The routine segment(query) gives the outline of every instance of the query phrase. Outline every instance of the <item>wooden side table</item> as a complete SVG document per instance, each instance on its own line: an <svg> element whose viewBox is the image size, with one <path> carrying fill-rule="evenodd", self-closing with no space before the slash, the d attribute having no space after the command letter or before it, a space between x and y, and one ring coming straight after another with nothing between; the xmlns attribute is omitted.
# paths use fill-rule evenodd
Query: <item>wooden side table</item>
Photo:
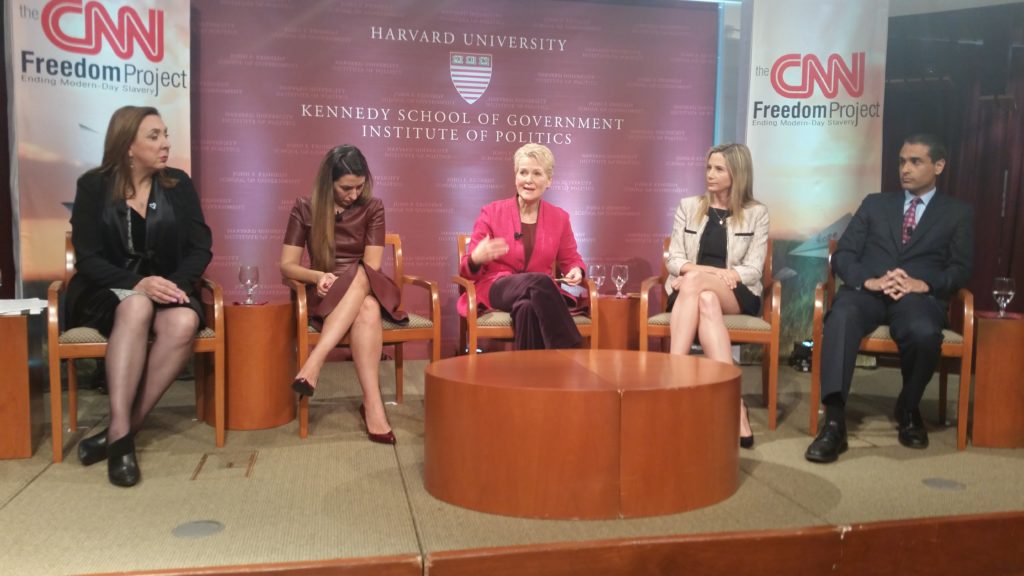
<svg viewBox="0 0 1024 576"><path fill-rule="evenodd" d="M1016 313L1000 320L994 313L980 312L976 314L977 328L975 366L975 383L972 439L975 446L1002 448L1015 448L1024 447L1024 389L1020 381L1020 376L1024 371L1024 356L1020 352L1024 347L1024 316Z"/></svg>
<svg viewBox="0 0 1024 576"><path fill-rule="evenodd" d="M30 387L28 367L27 316L0 316L0 366L4 367L0 373L0 444L0 459L30 458L33 454L34 448L41 436L43 421L43 407L41 390Z"/></svg>
<svg viewBox="0 0 1024 576"><path fill-rule="evenodd" d="M677 513L713 504L731 496L739 486L738 418L740 370L734 366L697 357L635 351L574 349L517 351L458 356L434 362L425 368L424 480L427 491L436 498L468 509L520 517L588 519L635 517Z"/></svg>
<svg viewBox="0 0 1024 576"><path fill-rule="evenodd" d="M598 348L602 349L639 350L639 294L632 293L626 298L617 298L613 295L599 295L600 318L598 328L599 332Z"/></svg>
<svg viewBox="0 0 1024 576"><path fill-rule="evenodd" d="M295 374L295 321L292 303L285 302L256 305L230 305L224 307L225 319L226 353L225 410L226 428L233 430L253 430L277 427L292 421L296 414L296 396L289 386ZM213 400L212 379L208 381L206 419L208 424L213 424Z"/></svg>

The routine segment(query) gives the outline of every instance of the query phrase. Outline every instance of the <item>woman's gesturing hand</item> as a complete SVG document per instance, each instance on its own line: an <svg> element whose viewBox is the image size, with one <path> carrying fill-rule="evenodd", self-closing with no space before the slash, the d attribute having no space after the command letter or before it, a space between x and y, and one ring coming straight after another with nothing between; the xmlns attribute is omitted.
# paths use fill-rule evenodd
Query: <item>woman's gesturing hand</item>
<svg viewBox="0 0 1024 576"><path fill-rule="evenodd" d="M139 281L133 289L144 294L155 302L165 304L184 304L190 302L187 294L183 291L174 283L160 276L148 276Z"/></svg>
<svg viewBox="0 0 1024 576"><path fill-rule="evenodd" d="M495 259L509 252L509 246L505 239L501 238L491 238L488 234L482 239L480 240L474 248L470 256L471 261L477 266L482 265Z"/></svg>

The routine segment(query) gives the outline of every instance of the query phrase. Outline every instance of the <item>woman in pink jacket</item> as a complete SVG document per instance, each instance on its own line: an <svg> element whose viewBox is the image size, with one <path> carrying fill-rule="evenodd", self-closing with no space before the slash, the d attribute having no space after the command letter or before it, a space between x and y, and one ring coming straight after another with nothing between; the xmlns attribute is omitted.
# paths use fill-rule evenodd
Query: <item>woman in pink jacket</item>
<svg viewBox="0 0 1024 576"><path fill-rule="evenodd" d="M476 221L466 255L460 263L460 275L475 282L480 309L500 309L512 315L515 349L548 349L577 347L582 338L574 323L566 301L551 275L554 262L566 285L578 286L583 282L585 265L579 254L567 212L541 199L551 183L554 164L553 154L546 146L530 143L518 149L514 155L516 193L514 197L496 201L484 207ZM459 314L466 316L468 298L464 293L458 303Z"/></svg>

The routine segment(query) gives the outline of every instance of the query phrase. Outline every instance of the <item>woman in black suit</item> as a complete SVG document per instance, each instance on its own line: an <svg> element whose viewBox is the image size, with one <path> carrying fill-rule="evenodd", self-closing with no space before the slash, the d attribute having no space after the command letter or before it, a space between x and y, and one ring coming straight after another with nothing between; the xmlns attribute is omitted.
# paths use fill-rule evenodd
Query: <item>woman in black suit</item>
<svg viewBox="0 0 1024 576"><path fill-rule="evenodd" d="M167 166L170 148L166 126L155 108L126 106L115 111L107 128L102 165L79 177L71 221L77 272L68 286L69 327L94 327L108 338L106 373L110 407L110 428L80 442L77 453L84 466L107 459L109 482L121 486L133 486L141 479L133 439L143 421L189 359L193 340L202 323L201 304L195 286L212 257L210 229L205 224L197 194L187 173Z"/></svg>

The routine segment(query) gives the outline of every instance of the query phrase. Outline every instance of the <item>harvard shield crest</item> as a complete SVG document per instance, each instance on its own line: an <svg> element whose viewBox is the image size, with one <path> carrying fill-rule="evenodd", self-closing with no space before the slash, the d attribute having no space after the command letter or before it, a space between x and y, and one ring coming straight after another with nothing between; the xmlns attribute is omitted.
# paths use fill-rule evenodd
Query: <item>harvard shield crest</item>
<svg viewBox="0 0 1024 576"><path fill-rule="evenodd" d="M451 52L450 57L450 76L454 86L462 98L469 104L475 103L484 93L488 87L492 72L493 55L487 54L459 53Z"/></svg>

